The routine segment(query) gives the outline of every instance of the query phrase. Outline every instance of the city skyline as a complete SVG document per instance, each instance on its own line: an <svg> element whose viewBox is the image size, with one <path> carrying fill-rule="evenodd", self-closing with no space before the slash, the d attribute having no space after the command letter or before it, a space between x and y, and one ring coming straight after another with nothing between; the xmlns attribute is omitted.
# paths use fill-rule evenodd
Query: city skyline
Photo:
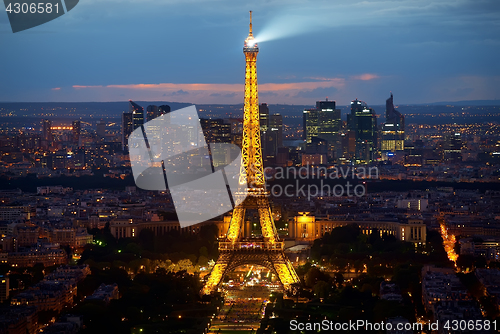
<svg viewBox="0 0 500 334"><path fill-rule="evenodd" d="M0 100L26 102L43 101L63 102L153 100L199 103L238 103L242 102L241 60L234 56L240 52L238 42L246 33L242 27L247 9L254 9L257 29L255 34L263 53L259 70L260 101L270 103L305 104L312 100L335 99L338 105L346 105L356 97L372 105L383 105L387 92L394 91L401 104L428 103L443 101L498 99L500 72L495 60L500 43L498 31L498 3L493 1L387 2L378 1L302 4L287 4L279 1L270 3L260 2L252 5L223 2L216 9L197 1L197 8L188 10L183 3L151 1L147 3L132 1L100 4L98 9L95 2L83 3L60 19L17 34L11 34L6 15L0 15L0 26L5 48L15 51L4 55L5 62L12 65L5 71L0 93ZM128 25L132 18L139 22L146 18L151 23L144 25ZM34 60L32 50L44 50ZM127 52L128 45L132 45L135 52ZM100 15L92 15L97 9Z"/></svg>

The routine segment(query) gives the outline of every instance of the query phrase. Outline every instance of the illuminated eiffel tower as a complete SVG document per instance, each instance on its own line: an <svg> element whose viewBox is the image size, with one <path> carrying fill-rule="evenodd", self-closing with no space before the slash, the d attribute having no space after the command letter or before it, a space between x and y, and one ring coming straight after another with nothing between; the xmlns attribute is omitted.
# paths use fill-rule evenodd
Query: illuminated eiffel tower
<svg viewBox="0 0 500 334"><path fill-rule="evenodd" d="M242 161L240 173L240 185L247 183L246 192L238 196L248 195L244 201L234 209L225 241L219 242L219 256L215 265L209 275L202 292L208 294L217 290L225 275L241 265L259 265L267 268L276 275L285 290L289 290L292 284L298 283L299 279L290 261L284 252L284 243L280 240L273 220L263 171L262 152L260 130L256 62L259 49L252 33L252 12L250 11L249 35L245 41L243 49L246 61L245 82L244 111L242 150ZM246 209L258 209L263 238L241 239L240 234L245 218Z"/></svg>

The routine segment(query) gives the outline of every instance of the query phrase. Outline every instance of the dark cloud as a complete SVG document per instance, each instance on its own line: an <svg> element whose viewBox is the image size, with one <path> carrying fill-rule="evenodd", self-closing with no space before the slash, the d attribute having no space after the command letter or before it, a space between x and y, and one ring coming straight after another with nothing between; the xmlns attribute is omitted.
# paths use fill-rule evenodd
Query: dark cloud
<svg viewBox="0 0 500 334"><path fill-rule="evenodd" d="M223 97L228 98L235 97L237 94L234 92L230 93L224 94L217 93L213 93L208 96L212 97Z"/></svg>
<svg viewBox="0 0 500 334"><path fill-rule="evenodd" d="M278 96L278 94L274 92L259 92L259 96L267 97L271 97Z"/></svg>
<svg viewBox="0 0 500 334"><path fill-rule="evenodd" d="M321 87L311 90L306 90L297 92L293 97L306 98L324 98L328 96L331 96L338 90L334 87L328 87L322 88Z"/></svg>
<svg viewBox="0 0 500 334"><path fill-rule="evenodd" d="M189 92L185 91L181 89L181 90L176 91L171 93L171 94L169 95L174 96L189 95Z"/></svg>

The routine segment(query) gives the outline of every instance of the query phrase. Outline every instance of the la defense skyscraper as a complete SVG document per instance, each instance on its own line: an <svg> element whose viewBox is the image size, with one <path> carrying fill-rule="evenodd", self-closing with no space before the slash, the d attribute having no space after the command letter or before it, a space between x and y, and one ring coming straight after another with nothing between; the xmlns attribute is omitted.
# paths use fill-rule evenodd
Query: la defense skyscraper
<svg viewBox="0 0 500 334"><path fill-rule="evenodd" d="M129 112L124 112L122 115L122 128L121 130L122 150L128 151L128 138L133 131L144 124L144 108L140 106L131 100L129 100Z"/></svg>
<svg viewBox="0 0 500 334"><path fill-rule="evenodd" d="M276 275L285 290L290 290L293 284L299 282L299 278L284 251L284 243L279 237L273 219L264 177L260 127L256 62L259 49L253 36L252 27L252 11L250 13L249 35L245 41L243 50L245 55L246 65L245 76L244 111L242 149L242 161L239 179L239 184L247 188L245 192L239 195L247 197L233 211L231 219L225 240L219 242L219 256L205 283L202 293L208 294L217 290L226 274L243 265L259 265L267 268ZM245 215L247 210L257 210L259 215L262 234L262 238L245 238L243 234L246 229Z"/></svg>
<svg viewBox="0 0 500 334"><path fill-rule="evenodd" d="M354 160L356 164L367 164L372 162L376 159L377 145L377 120L375 112L372 108L369 108L365 102L357 99L351 101L351 113L347 115L347 123L350 135L355 140L354 151Z"/></svg>
<svg viewBox="0 0 500 334"><path fill-rule="evenodd" d="M393 102L393 96L392 91L390 97L386 101L386 120L382 127L382 131L381 150L386 157L388 152L404 151L404 141L405 119L401 113L395 109Z"/></svg>
<svg viewBox="0 0 500 334"><path fill-rule="evenodd" d="M336 102L327 99L324 101L316 101L316 108L303 110L303 139L307 142L306 153L313 153L313 151L308 152L311 148L316 149L313 143L315 138L316 138L326 141L329 160L337 159L341 154L340 139L341 117L341 110L336 108Z"/></svg>

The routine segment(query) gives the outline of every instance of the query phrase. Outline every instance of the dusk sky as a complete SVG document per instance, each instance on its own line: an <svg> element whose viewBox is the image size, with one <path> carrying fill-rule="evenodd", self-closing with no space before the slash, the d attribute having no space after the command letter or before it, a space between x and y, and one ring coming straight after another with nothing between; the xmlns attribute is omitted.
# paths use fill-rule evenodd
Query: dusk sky
<svg viewBox="0 0 500 334"><path fill-rule="evenodd" d="M10 27L6 12L0 13L0 39L2 63L0 69L0 102L122 101L141 100L204 103L243 103L244 65L243 42L248 34L248 10L254 10L254 32L260 47L257 65L260 102L311 105L327 96L342 106L357 97L371 105L382 105L392 90L396 104L402 104L484 99L500 99L500 0L422 0L358 1L352 0L318 1L268 0L246 2L226 0L212 1L188 0L80 0L79 4L67 14L43 25L13 34Z"/></svg>

